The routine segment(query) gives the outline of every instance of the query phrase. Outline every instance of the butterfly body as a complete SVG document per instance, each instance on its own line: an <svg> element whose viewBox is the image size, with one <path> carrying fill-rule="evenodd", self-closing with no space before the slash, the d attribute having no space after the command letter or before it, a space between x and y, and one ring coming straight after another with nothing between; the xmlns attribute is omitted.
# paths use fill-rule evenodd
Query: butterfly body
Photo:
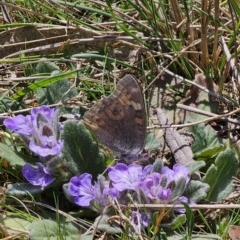
<svg viewBox="0 0 240 240"><path fill-rule="evenodd" d="M84 116L84 122L93 132L100 141L116 153L121 158L127 158L138 155L143 150L146 136L146 117L144 101L140 86L134 77L130 75L127 75L119 81L115 90L111 95L95 104Z"/></svg>

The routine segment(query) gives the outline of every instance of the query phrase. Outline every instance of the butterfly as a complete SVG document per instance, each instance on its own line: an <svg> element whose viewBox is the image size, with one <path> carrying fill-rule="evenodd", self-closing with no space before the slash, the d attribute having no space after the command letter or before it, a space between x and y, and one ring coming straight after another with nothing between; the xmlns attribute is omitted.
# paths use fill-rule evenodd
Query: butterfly
<svg viewBox="0 0 240 240"><path fill-rule="evenodd" d="M112 94L98 102L90 109L85 114L83 118L84 122L92 131L100 141L102 143L116 153L117 156L121 159L133 159L141 153L145 145L146 131L146 117L145 106L141 88L136 79L131 75L127 75L120 79L114 92Z"/></svg>
<svg viewBox="0 0 240 240"><path fill-rule="evenodd" d="M240 238L240 226L235 225L231 225L229 228L228 232L230 237L231 237L232 240L239 240Z"/></svg>

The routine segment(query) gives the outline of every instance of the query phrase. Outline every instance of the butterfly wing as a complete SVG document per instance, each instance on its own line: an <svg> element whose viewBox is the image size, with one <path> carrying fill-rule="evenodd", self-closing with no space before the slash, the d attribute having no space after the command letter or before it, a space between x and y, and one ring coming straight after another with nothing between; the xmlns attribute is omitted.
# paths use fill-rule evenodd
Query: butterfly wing
<svg viewBox="0 0 240 240"><path fill-rule="evenodd" d="M89 127L90 127L96 136L101 142L112 150L116 152L119 157L126 156L137 155L143 150L146 136L146 115L144 102L142 93L139 85L134 77L130 75L127 75L119 81L115 90L111 95L95 104L84 116L84 123Z"/></svg>

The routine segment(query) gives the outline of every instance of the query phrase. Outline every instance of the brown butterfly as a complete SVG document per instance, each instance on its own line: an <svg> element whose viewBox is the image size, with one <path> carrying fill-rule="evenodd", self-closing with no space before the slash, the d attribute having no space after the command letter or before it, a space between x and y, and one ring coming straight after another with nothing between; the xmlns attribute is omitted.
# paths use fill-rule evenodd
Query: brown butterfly
<svg viewBox="0 0 240 240"><path fill-rule="evenodd" d="M231 225L229 228L228 232L230 237L231 237L232 240L240 240L240 226L235 225Z"/></svg>
<svg viewBox="0 0 240 240"><path fill-rule="evenodd" d="M109 96L98 102L89 110L84 114L84 122L93 132L100 141L102 143L115 152L120 159L132 159L142 152L145 143L146 133L146 115L144 101L141 89L136 79L130 75L125 75L118 83L114 92Z"/></svg>

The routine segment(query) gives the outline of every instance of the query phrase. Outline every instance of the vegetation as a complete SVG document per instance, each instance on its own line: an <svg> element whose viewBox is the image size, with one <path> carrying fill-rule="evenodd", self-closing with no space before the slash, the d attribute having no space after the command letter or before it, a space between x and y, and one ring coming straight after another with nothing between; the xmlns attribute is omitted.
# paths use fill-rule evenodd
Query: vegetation
<svg viewBox="0 0 240 240"><path fill-rule="evenodd" d="M238 0L218 1L154 0L96 1L74 1L6 0L0 2L2 11L0 29L0 62L1 86L0 91L1 139L0 145L1 167L1 215L0 238L35 239L90 239L94 237L105 239L237 239L240 234L238 181L239 155L239 83L240 4ZM128 162L113 162L114 153L94 136L94 129L86 128L82 120L85 112L103 97L109 96L115 90L117 82L128 74L134 75L143 89L147 118L148 132L145 143L145 151L150 157L147 162L137 158ZM132 136L133 146L138 145L133 140L140 141L138 136Z"/></svg>

